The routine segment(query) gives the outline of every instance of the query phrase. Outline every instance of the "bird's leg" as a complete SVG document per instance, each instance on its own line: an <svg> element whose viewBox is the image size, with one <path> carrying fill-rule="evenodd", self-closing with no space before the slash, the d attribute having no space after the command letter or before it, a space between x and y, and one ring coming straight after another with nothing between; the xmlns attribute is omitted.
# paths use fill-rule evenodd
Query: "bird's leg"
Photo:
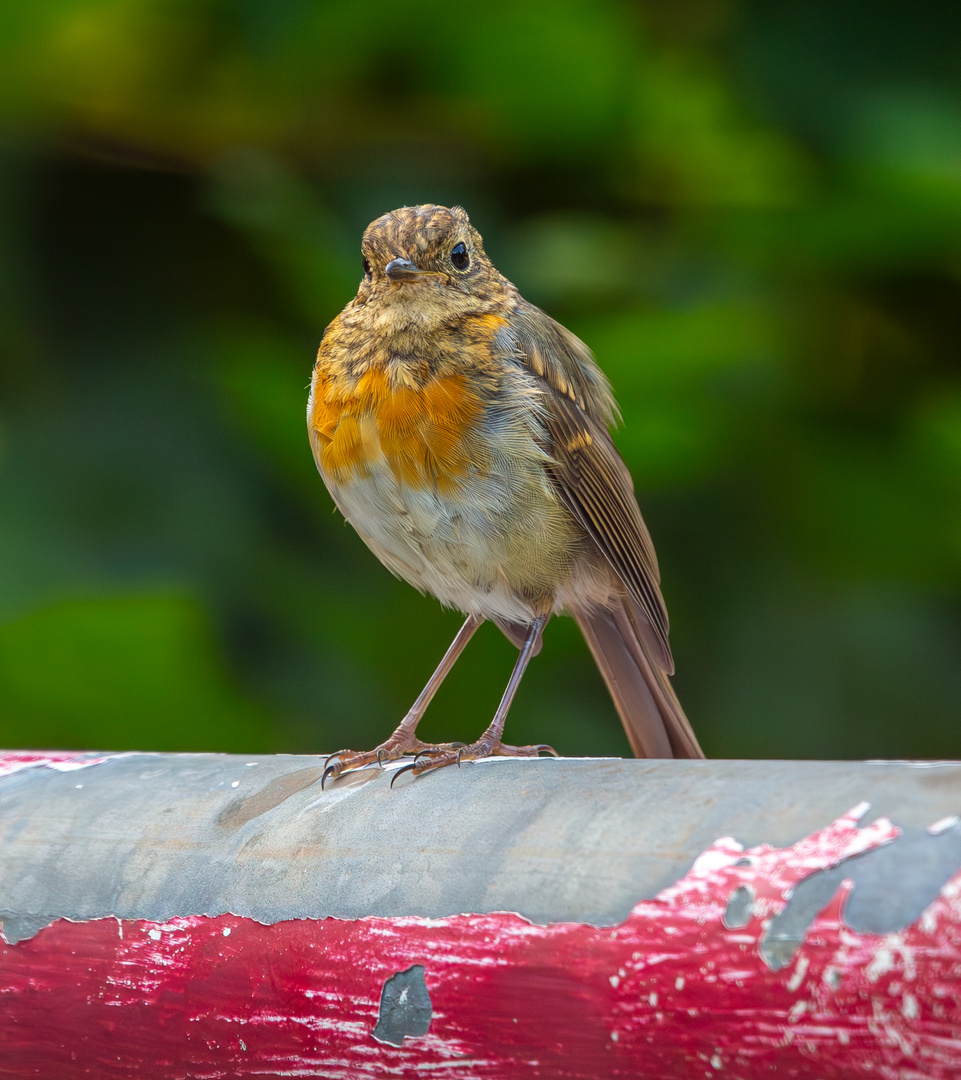
<svg viewBox="0 0 961 1080"><path fill-rule="evenodd" d="M468 616L436 669L402 721L388 739L369 752L343 750L328 757L322 780L322 788L328 779L335 779L344 772L390 761L411 753L427 750L451 748L450 744L439 746L424 743L416 737L416 729L433 697L474 633L484 620L481 616Z"/></svg>
<svg viewBox="0 0 961 1080"><path fill-rule="evenodd" d="M507 715L526 668L539 642L550 615L546 614L534 619L530 625L522 648L497 710L489 726L476 742L462 747L441 747L424 749L417 756L414 763L395 773L392 783L401 772L410 771L417 775L446 765L493 756L535 757L544 752L556 756L556 752L546 744L519 747L503 744L501 740Z"/></svg>

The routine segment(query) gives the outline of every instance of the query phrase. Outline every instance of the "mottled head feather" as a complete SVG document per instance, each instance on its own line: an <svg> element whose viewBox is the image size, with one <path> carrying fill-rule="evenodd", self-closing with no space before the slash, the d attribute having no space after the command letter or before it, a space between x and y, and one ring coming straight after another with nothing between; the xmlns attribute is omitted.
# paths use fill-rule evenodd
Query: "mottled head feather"
<svg viewBox="0 0 961 1080"><path fill-rule="evenodd" d="M474 293L482 291L485 282L502 279L486 257L481 236L471 225L467 213L461 208L427 204L400 208L383 215L371 223L365 231L362 244L366 281L376 283L385 279L385 267L394 259L407 259L417 268L443 277L444 283ZM469 258L468 266L462 270L451 262L451 254L458 244L464 244Z"/></svg>

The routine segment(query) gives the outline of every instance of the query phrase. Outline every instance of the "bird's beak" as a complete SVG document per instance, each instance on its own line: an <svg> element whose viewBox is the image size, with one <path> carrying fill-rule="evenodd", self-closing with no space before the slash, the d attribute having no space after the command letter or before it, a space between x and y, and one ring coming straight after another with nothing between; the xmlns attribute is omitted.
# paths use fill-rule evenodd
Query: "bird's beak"
<svg viewBox="0 0 961 1080"><path fill-rule="evenodd" d="M386 275L391 282L406 282L416 280L429 272L418 267L409 260L404 258L395 258L388 263L385 269Z"/></svg>

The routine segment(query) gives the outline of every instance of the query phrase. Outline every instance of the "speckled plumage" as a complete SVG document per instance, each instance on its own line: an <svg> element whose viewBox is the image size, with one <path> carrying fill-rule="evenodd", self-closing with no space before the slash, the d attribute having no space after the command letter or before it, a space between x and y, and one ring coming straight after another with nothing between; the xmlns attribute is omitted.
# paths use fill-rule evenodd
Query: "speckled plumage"
<svg viewBox="0 0 961 1080"><path fill-rule="evenodd" d="M336 504L379 559L398 576L477 620L492 619L520 646L534 623L562 610L575 614L608 682L636 752L699 755L696 741L666 678L672 667L654 550L634 500L631 479L606 432L616 410L608 383L584 343L527 301L488 261L479 235L462 209L420 205L387 213L370 224L361 243L365 272L356 297L327 328L318 352L308 407L308 426L315 459ZM611 633L631 639L610 658ZM642 705L628 683L641 687Z"/></svg>

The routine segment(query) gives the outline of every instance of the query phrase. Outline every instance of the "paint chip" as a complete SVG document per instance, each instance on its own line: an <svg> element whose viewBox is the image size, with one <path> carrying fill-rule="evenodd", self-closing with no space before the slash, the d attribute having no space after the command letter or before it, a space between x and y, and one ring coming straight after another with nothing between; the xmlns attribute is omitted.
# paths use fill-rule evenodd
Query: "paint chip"
<svg viewBox="0 0 961 1080"><path fill-rule="evenodd" d="M739 886L730 894L723 917L723 923L726 928L731 929L742 928L750 922L753 916L753 892L748 886Z"/></svg>
<svg viewBox="0 0 961 1080"><path fill-rule="evenodd" d="M797 991L803 982L808 970L809 964L809 959L802 955L798 960L795 970L791 976L787 983L787 989L792 993Z"/></svg>
<svg viewBox="0 0 961 1080"><path fill-rule="evenodd" d="M938 835L948 831L958 825L961 820L957 815L952 815L942 818L928 826L927 831L929 834Z"/></svg>
<svg viewBox="0 0 961 1080"><path fill-rule="evenodd" d="M386 980L382 990L378 1020L372 1032L374 1038L379 1042L398 1047L402 1046L405 1037L417 1037L428 1033L432 1017L432 1005L425 981L425 966L416 964L409 968L395 974Z"/></svg>

